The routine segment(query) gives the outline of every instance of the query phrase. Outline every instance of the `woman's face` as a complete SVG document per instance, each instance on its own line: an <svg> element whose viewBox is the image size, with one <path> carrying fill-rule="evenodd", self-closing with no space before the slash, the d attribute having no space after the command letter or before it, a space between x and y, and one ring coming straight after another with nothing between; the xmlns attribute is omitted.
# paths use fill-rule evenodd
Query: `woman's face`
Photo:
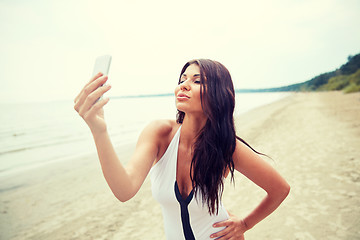
<svg viewBox="0 0 360 240"><path fill-rule="evenodd" d="M190 64L187 68L181 77L179 84L175 89L176 105L177 109L188 114L195 114L203 116L204 115L203 110L201 104L200 91L201 87L200 80L200 67L196 64Z"/></svg>

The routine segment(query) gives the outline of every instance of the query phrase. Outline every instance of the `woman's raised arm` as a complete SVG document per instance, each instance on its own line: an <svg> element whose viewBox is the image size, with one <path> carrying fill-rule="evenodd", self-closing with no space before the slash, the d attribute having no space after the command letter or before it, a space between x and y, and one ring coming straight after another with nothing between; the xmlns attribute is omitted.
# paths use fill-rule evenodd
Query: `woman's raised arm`
<svg viewBox="0 0 360 240"><path fill-rule="evenodd" d="M112 87L108 85L103 85L107 80L107 76L103 76L99 73L92 78L85 86L75 99L75 103L74 108L85 121L92 133L96 146L103 174L110 188L116 197L121 201L126 201L133 197L137 192L145 179L157 155L159 146L159 138L158 136L161 125L153 123L146 127L141 134L137 143L135 153L125 168L118 158L110 139L104 117L103 106L108 103L109 99L103 99L97 100Z"/></svg>
<svg viewBox="0 0 360 240"><path fill-rule="evenodd" d="M153 164L157 156L159 145L158 131L160 127L154 122L148 125L141 133L137 142L135 152L125 167L123 165L118 158L107 132L100 134L93 134L104 177L113 193L120 201L124 202L132 198L138 191L143 183Z"/></svg>

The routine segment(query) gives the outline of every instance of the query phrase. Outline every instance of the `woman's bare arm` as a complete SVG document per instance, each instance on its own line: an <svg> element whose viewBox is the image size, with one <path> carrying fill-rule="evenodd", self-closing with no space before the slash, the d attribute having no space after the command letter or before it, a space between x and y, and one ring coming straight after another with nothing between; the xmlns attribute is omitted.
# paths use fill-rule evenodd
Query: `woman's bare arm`
<svg viewBox="0 0 360 240"><path fill-rule="evenodd" d="M229 219L219 223L215 223L213 227L226 227L225 229L216 233L211 235L211 238L228 239L233 237L237 239L244 239L244 232L250 229L274 211L286 197L290 191L290 187L283 177L270 165L261 158L258 154L254 153L251 149L237 139L236 147L233 156L235 167L236 170L240 172L257 185L266 191L267 195L251 213L243 219L241 219L231 214Z"/></svg>
<svg viewBox="0 0 360 240"><path fill-rule="evenodd" d="M233 157L236 169L257 185L266 191L267 195L262 201L248 216L243 219L248 229L251 228L270 214L277 208L286 197L290 190L290 186L286 181L271 165L266 162L257 154L244 144L237 140L236 148Z"/></svg>
<svg viewBox="0 0 360 240"><path fill-rule="evenodd" d="M144 129L139 138L134 154L125 167L118 158L118 157L114 149L107 132L101 134L93 135L95 142L103 174L109 186L113 193L120 201L124 202L132 198L137 193L144 181L151 168L152 165L157 156L158 150L158 144L157 131L159 127L154 125L156 123L152 123Z"/></svg>
<svg viewBox="0 0 360 240"><path fill-rule="evenodd" d="M116 197L121 201L127 201L135 195L144 181L153 163L157 156L160 142L160 136L164 128L167 128L166 124L155 122L148 125L142 132L137 143L135 153L128 163L126 169L118 158L110 139L104 117L103 106L108 103L109 99L102 99L98 101L99 97L109 90L111 86L103 85L107 81L107 77L97 73L85 86L76 98L74 108L85 121L91 130L96 146L103 174L109 186Z"/></svg>

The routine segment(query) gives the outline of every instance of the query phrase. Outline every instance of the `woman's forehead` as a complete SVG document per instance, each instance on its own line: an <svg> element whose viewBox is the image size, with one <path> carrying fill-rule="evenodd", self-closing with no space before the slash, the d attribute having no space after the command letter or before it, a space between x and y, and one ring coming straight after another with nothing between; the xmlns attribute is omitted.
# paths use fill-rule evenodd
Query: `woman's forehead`
<svg viewBox="0 0 360 240"><path fill-rule="evenodd" d="M183 75L188 76L192 76L196 74L200 74L200 69L198 65L196 64L192 64L188 66L183 74Z"/></svg>

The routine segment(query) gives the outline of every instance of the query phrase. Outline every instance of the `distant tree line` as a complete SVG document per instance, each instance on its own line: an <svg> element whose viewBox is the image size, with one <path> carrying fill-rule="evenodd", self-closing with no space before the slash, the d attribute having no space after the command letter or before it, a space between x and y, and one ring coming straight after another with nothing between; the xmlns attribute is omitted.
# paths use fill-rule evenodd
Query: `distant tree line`
<svg viewBox="0 0 360 240"><path fill-rule="evenodd" d="M266 92L289 91L321 91L342 90L347 93L360 91L360 54L356 54L358 55L348 57L348 62L340 67L340 68L334 71L329 72L321 74L305 82L276 88L260 89L239 89L235 92Z"/></svg>

